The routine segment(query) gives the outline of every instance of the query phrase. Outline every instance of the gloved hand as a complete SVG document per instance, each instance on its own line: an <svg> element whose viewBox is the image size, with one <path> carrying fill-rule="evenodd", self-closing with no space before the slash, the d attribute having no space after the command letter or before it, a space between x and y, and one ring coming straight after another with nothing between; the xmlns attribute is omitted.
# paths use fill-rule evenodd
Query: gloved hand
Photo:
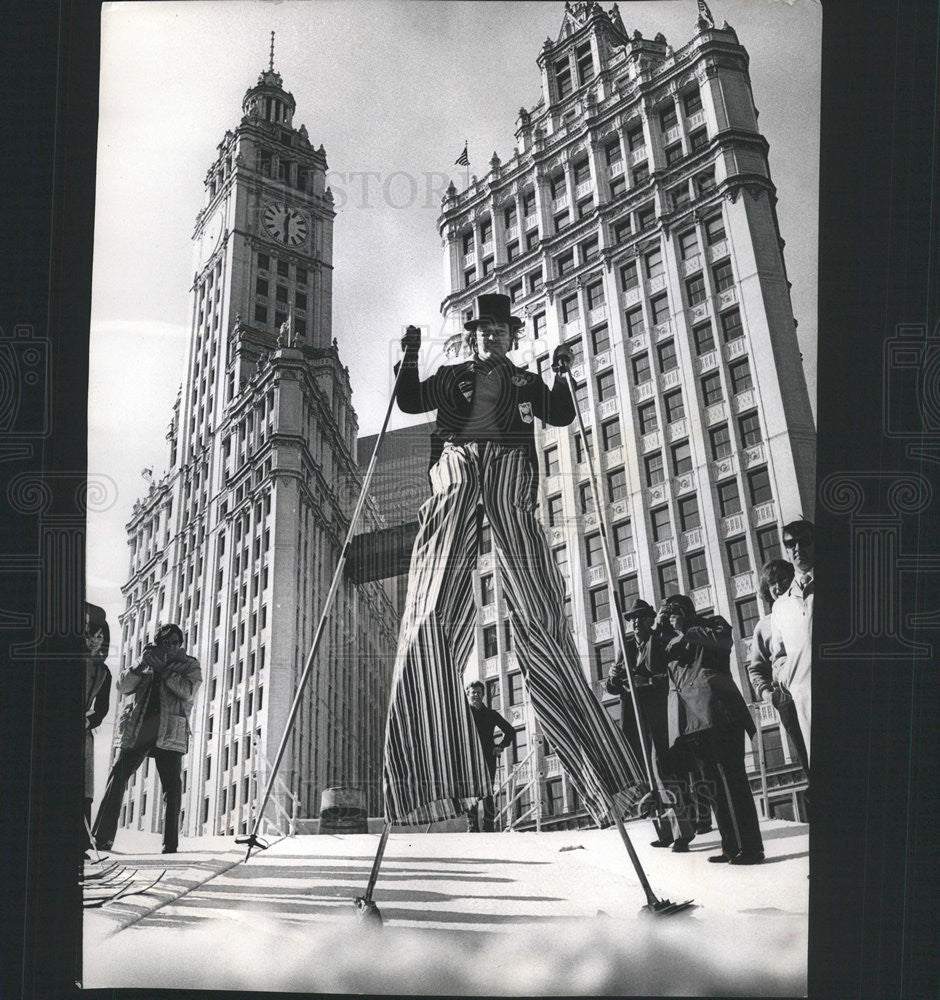
<svg viewBox="0 0 940 1000"><path fill-rule="evenodd" d="M570 347L564 344L560 344L554 349L552 360L552 370L558 374L562 374L570 369L571 364L573 357L573 353Z"/></svg>
<svg viewBox="0 0 940 1000"><path fill-rule="evenodd" d="M401 341L401 347L404 352L413 351L418 351L421 344L421 331L417 326L409 325Z"/></svg>

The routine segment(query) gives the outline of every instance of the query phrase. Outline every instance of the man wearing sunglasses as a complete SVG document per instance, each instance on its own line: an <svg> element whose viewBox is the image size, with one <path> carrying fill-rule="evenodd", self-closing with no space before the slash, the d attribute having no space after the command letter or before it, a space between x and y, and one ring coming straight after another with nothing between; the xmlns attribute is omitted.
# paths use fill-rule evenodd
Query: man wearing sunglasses
<svg viewBox="0 0 940 1000"><path fill-rule="evenodd" d="M783 544L795 570L794 578L788 589L775 600L772 611L772 646L775 650L774 675L792 698L806 749L806 763L810 762L811 746L811 684L812 628L814 588L814 525L807 520L799 519L785 525L783 529Z"/></svg>

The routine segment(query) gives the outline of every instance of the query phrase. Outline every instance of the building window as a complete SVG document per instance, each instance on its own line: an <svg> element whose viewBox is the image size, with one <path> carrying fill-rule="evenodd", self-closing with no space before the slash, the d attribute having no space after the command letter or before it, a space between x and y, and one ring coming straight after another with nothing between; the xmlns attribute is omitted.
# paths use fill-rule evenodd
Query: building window
<svg viewBox="0 0 940 1000"><path fill-rule="evenodd" d="M264 278L258 277L256 280L256 288L255 290L257 295L267 296L269 287L268 280Z"/></svg>
<svg viewBox="0 0 940 1000"><path fill-rule="evenodd" d="M522 298L523 290L523 282L520 280L514 283L508 288L508 292L510 299L513 304L517 303Z"/></svg>
<svg viewBox="0 0 940 1000"><path fill-rule="evenodd" d="M702 127L691 132L688 137L690 151L694 153L705 147L708 142L708 137L706 128Z"/></svg>
<svg viewBox="0 0 940 1000"><path fill-rule="evenodd" d="M743 358L729 365L729 373L731 382L732 394L737 395L751 389L753 384L749 364L747 358Z"/></svg>
<svg viewBox="0 0 940 1000"><path fill-rule="evenodd" d="M667 295L664 293L650 301L652 321L655 326L666 322L670 319L670 314Z"/></svg>
<svg viewBox="0 0 940 1000"><path fill-rule="evenodd" d="M675 344L674 340L671 339L657 346L657 353L659 369L660 373L663 374L676 368L678 363Z"/></svg>
<svg viewBox="0 0 940 1000"><path fill-rule="evenodd" d="M697 355L700 356L714 349L715 345L712 327L710 320L698 325L693 328L693 338Z"/></svg>
<svg viewBox="0 0 940 1000"><path fill-rule="evenodd" d="M619 138L615 137L605 144L605 159L608 166L621 161L622 159L622 150Z"/></svg>
<svg viewBox="0 0 940 1000"><path fill-rule="evenodd" d="M634 186L638 186L646 182L650 176L649 166L647 161L642 161L634 166L632 173Z"/></svg>
<svg viewBox="0 0 940 1000"><path fill-rule="evenodd" d="M706 406L713 405L723 400L720 375L716 372L712 372L703 377L701 381L703 400Z"/></svg>
<svg viewBox="0 0 940 1000"><path fill-rule="evenodd" d="M476 269L472 267L465 270L464 275L464 281L465 287L471 286L476 280Z"/></svg>
<svg viewBox="0 0 940 1000"><path fill-rule="evenodd" d="M650 511L650 516L654 541L661 542L673 538L672 525L667 505Z"/></svg>
<svg viewBox="0 0 940 1000"><path fill-rule="evenodd" d="M604 323L591 329L590 333L591 337L593 353L596 355L602 353L610 348L610 343L608 325Z"/></svg>
<svg viewBox="0 0 940 1000"><path fill-rule="evenodd" d="M509 674L507 678L509 691L509 705L512 706L520 705L523 700L523 684L521 672L516 671Z"/></svg>
<svg viewBox="0 0 940 1000"><path fill-rule="evenodd" d="M665 154L666 164L671 166L680 160L683 154L681 143L678 142L665 147Z"/></svg>
<svg viewBox="0 0 940 1000"><path fill-rule="evenodd" d="M760 616L757 599L753 597L737 602L736 607L739 628L739 632L742 638L749 638L752 634Z"/></svg>
<svg viewBox="0 0 940 1000"><path fill-rule="evenodd" d="M702 110L702 102L700 92L698 86L684 94L682 98L685 115L688 117Z"/></svg>
<svg viewBox="0 0 940 1000"><path fill-rule="evenodd" d="M638 233L648 229L652 228L655 224L655 209L653 204L649 203L637 209L636 216L636 226Z"/></svg>
<svg viewBox="0 0 940 1000"><path fill-rule="evenodd" d="M277 262L277 274L279 278L289 279L289 262L281 260Z"/></svg>
<svg viewBox="0 0 940 1000"><path fill-rule="evenodd" d="M630 216L626 216L613 224L613 244L619 245L625 242L632 233L632 229Z"/></svg>
<svg viewBox="0 0 940 1000"><path fill-rule="evenodd" d="M568 581L569 575L569 562L567 552L567 546L563 545L552 549L552 556L556 567L564 580ZM507 649L509 648L509 644L507 640Z"/></svg>
<svg viewBox="0 0 940 1000"><path fill-rule="evenodd" d="M647 279L650 280L664 273L664 266L661 249L656 249L646 254L644 259Z"/></svg>
<svg viewBox="0 0 940 1000"><path fill-rule="evenodd" d="M590 591L590 606L592 622L597 623L606 620L610 618L609 592L606 585Z"/></svg>
<svg viewBox="0 0 940 1000"><path fill-rule="evenodd" d="M643 384L651 379L651 367L649 357L647 353L643 352L632 359L633 381L635 385Z"/></svg>
<svg viewBox="0 0 940 1000"><path fill-rule="evenodd" d="M585 537L586 565L591 567L603 564L603 551L600 533L595 533Z"/></svg>
<svg viewBox="0 0 940 1000"><path fill-rule="evenodd" d="M519 255L520 244L518 240L507 243L507 260L510 262L514 261ZM522 283L518 282L520 291L521 291Z"/></svg>
<svg viewBox="0 0 940 1000"><path fill-rule="evenodd" d="M693 494L688 496L683 497L678 500L679 521L682 531L687 531L701 526L699 507L697 497Z"/></svg>
<svg viewBox="0 0 940 1000"><path fill-rule="evenodd" d="M697 552L686 557L686 568L690 589L696 589L707 586L709 582L709 578L706 563L706 558L704 552Z"/></svg>
<svg viewBox="0 0 940 1000"><path fill-rule="evenodd" d="M635 260L622 265L620 272L621 284L624 291L628 291L639 286L639 282L636 262Z"/></svg>
<svg viewBox="0 0 940 1000"><path fill-rule="evenodd" d="M748 483L751 505L756 506L772 500L772 495L769 475L767 467L761 467L748 473Z"/></svg>
<svg viewBox="0 0 940 1000"><path fill-rule="evenodd" d="M611 200L615 200L622 196L626 190L626 182L623 176L619 176L609 180L609 192Z"/></svg>
<svg viewBox="0 0 940 1000"><path fill-rule="evenodd" d="M774 559L782 559L782 550L777 526L773 526L757 530L757 541L758 553L761 566Z"/></svg>
<svg viewBox="0 0 940 1000"><path fill-rule="evenodd" d="M579 84L583 84L593 78L594 74L594 68L590 42L587 42L577 48L575 53Z"/></svg>
<svg viewBox="0 0 940 1000"><path fill-rule="evenodd" d="M722 213L718 213L705 220L704 224L706 241L709 247L725 239L726 235Z"/></svg>
<svg viewBox="0 0 940 1000"><path fill-rule="evenodd" d="M573 295L563 300L561 304L562 320L563 324L567 324L576 320L579 318L579 308L577 295Z"/></svg>
<svg viewBox="0 0 940 1000"><path fill-rule="evenodd" d="M690 443L686 440L678 443L672 446L672 450L673 472L675 476L681 475L692 470L692 461Z"/></svg>
<svg viewBox="0 0 940 1000"><path fill-rule="evenodd" d="M592 441L592 433L591 429L586 429L586 438L587 448L579 432L575 434L574 439L576 462L579 464L589 460Z"/></svg>
<svg viewBox="0 0 940 1000"><path fill-rule="evenodd" d="M514 203L507 206L504 210L504 223L507 230L516 225L517 221L517 215L516 206Z"/></svg>
<svg viewBox="0 0 940 1000"><path fill-rule="evenodd" d="M642 124L638 124L627 128L627 143L630 151L634 151L645 146L645 139Z"/></svg>
<svg viewBox="0 0 940 1000"><path fill-rule="evenodd" d="M553 217L554 233L562 232L570 224L570 216L567 209ZM559 274L565 273L561 268L561 261L559 261ZM573 254L570 255L573 263ZM567 270L571 270L570 266Z"/></svg>
<svg viewBox="0 0 940 1000"><path fill-rule="evenodd" d="M489 574L481 577L481 600L483 607L492 604L495 600L495 584L493 574Z"/></svg>
<svg viewBox="0 0 940 1000"><path fill-rule="evenodd" d="M753 412L739 418L739 426L743 447L750 447L761 443L762 437L760 425L757 413Z"/></svg>
<svg viewBox="0 0 940 1000"><path fill-rule="evenodd" d="M700 273L693 276L686 281L686 295L689 306L692 307L706 300L706 289L703 275Z"/></svg>
<svg viewBox="0 0 940 1000"><path fill-rule="evenodd" d="M662 597L679 592L679 587L677 567L675 562L670 561L662 564L657 567L658 578L660 593Z"/></svg>
<svg viewBox="0 0 940 1000"><path fill-rule="evenodd" d="M638 416L640 433L644 435L648 434L657 429L658 425L655 404L653 401L639 405L637 412Z"/></svg>
<svg viewBox="0 0 940 1000"><path fill-rule="evenodd" d="M690 203L691 199L689 191L689 186L686 181L670 189L668 193L671 206L673 210L677 210L686 206Z"/></svg>
<svg viewBox="0 0 940 1000"><path fill-rule="evenodd" d="M666 420L667 424L674 424L685 417L684 408L681 389L676 391L666 394L663 399Z"/></svg>
<svg viewBox="0 0 940 1000"><path fill-rule="evenodd" d="M625 576L618 581L618 590L620 601L621 608L629 608L639 596L639 581L637 575Z"/></svg>
<svg viewBox="0 0 940 1000"><path fill-rule="evenodd" d="M676 109L674 104L669 104L659 113L660 125L662 132L666 132L677 125L678 119Z"/></svg>
<svg viewBox="0 0 940 1000"><path fill-rule="evenodd" d="M492 273L494 266L494 257L488 257L482 261L482 275L485 277Z"/></svg>
<svg viewBox="0 0 940 1000"><path fill-rule="evenodd" d="M257 264L259 269L266 271L270 269L270 259L267 254L259 253L257 255Z"/></svg>
<svg viewBox="0 0 940 1000"><path fill-rule="evenodd" d="M527 735L525 727L516 728L512 746L512 761L514 765L519 763L525 760L528 754ZM521 798L518 808L521 810L526 809L530 803L525 793Z"/></svg>
<svg viewBox="0 0 940 1000"><path fill-rule="evenodd" d="M256 323L265 324L267 323L267 307L259 304L255 304L254 311L254 320Z"/></svg>
<svg viewBox="0 0 940 1000"><path fill-rule="evenodd" d="M616 556L623 556L631 554L635 551L632 522L628 520L614 524L613 530L614 540L614 551Z"/></svg>
<svg viewBox="0 0 940 1000"><path fill-rule="evenodd" d="M732 448L732 443L729 428L727 424L722 424L709 430L709 435L711 455L713 460L717 460L725 457L731 454Z"/></svg>
<svg viewBox="0 0 940 1000"><path fill-rule="evenodd" d="M634 338L642 336L645 332L645 327L643 315L641 306L627 312L625 317L628 336Z"/></svg>
<svg viewBox="0 0 940 1000"><path fill-rule="evenodd" d="M553 446L544 450L545 476L553 476L558 474L560 470L558 446Z"/></svg>
<svg viewBox="0 0 940 1000"><path fill-rule="evenodd" d="M540 242L539 231L536 227L528 231L527 231L525 239L526 250L530 251L536 248Z"/></svg>
<svg viewBox="0 0 940 1000"><path fill-rule="evenodd" d="M732 540L726 544L727 555L730 572L732 576L745 572L750 569L750 563L747 548L746 539L742 537Z"/></svg>
<svg viewBox="0 0 940 1000"><path fill-rule="evenodd" d="M739 310L735 308L721 315L721 324L724 339L726 343L736 340L743 337L744 333Z"/></svg>
<svg viewBox="0 0 940 1000"><path fill-rule="evenodd" d="M575 402L577 407L582 411L588 408L589 403L588 399L587 382L575 385Z"/></svg>
<svg viewBox="0 0 940 1000"><path fill-rule="evenodd" d="M713 271L713 277L716 288L719 292L723 291L733 286L734 282L733 274L730 259L725 259L714 266Z"/></svg>
<svg viewBox="0 0 940 1000"><path fill-rule="evenodd" d="M597 376L596 383L598 401L602 402L616 397L616 390L613 370Z"/></svg>
<svg viewBox="0 0 940 1000"><path fill-rule="evenodd" d="M594 207L593 195L588 195L577 202L576 208L577 212L577 219L582 220L590 214ZM595 251L591 257L585 256L583 260L589 260L598 255L595 240Z"/></svg>
<svg viewBox="0 0 940 1000"><path fill-rule="evenodd" d="M490 659L498 655L497 636L497 626L494 624L483 627L483 651L485 659Z"/></svg>
<svg viewBox="0 0 940 1000"><path fill-rule="evenodd" d="M615 418L601 425L603 447L606 452L620 446L622 442L619 419Z"/></svg>
<svg viewBox="0 0 940 1000"><path fill-rule="evenodd" d="M607 477L609 498L611 503L627 498L627 482L625 469L621 468L608 473Z"/></svg>
<svg viewBox="0 0 940 1000"><path fill-rule="evenodd" d="M528 277L530 294L534 294L540 291L543 287L543 275L541 269L529 273Z"/></svg>
<svg viewBox="0 0 940 1000"><path fill-rule="evenodd" d="M485 524L481 527L480 534L480 554L489 554L492 550L492 529L489 524Z"/></svg>
<svg viewBox="0 0 940 1000"><path fill-rule="evenodd" d="M498 711L501 704L501 696L499 682L499 678L488 680L485 685L487 705L491 708Z"/></svg>
<svg viewBox="0 0 940 1000"><path fill-rule="evenodd" d="M573 92L573 88L570 64L568 58L557 61L554 65L556 88L559 101L563 99Z"/></svg>
<svg viewBox="0 0 940 1000"><path fill-rule="evenodd" d="M548 519L550 527L556 527L560 526L563 520L563 509L562 496L560 494L548 498Z"/></svg>
<svg viewBox="0 0 940 1000"><path fill-rule="evenodd" d="M586 482L579 485L579 505L582 514L587 514L593 512L594 508L594 500L590 482Z"/></svg>
<svg viewBox="0 0 940 1000"><path fill-rule="evenodd" d="M665 470L662 456L659 451L645 457L644 462L647 486L653 486L662 483L665 479Z"/></svg>
<svg viewBox="0 0 940 1000"><path fill-rule="evenodd" d="M721 516L727 516L741 512L740 495L737 480L731 479L718 484L717 489Z"/></svg>
<svg viewBox="0 0 940 1000"><path fill-rule="evenodd" d="M605 300L602 282L597 282L587 286L587 304L589 309L593 310L605 304Z"/></svg>
<svg viewBox="0 0 940 1000"><path fill-rule="evenodd" d="M307 273L306 269L297 266L295 279L297 284L300 285L306 286L307 282Z"/></svg>

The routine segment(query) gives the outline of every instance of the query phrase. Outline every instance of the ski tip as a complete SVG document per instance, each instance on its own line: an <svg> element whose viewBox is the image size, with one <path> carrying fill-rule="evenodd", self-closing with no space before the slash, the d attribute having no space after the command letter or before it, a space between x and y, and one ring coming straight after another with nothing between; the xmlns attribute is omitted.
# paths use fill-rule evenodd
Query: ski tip
<svg viewBox="0 0 940 1000"><path fill-rule="evenodd" d="M365 924L370 924L376 926L382 926L383 922L381 914L377 906L371 900L364 897L357 897L354 902L356 908L358 921Z"/></svg>

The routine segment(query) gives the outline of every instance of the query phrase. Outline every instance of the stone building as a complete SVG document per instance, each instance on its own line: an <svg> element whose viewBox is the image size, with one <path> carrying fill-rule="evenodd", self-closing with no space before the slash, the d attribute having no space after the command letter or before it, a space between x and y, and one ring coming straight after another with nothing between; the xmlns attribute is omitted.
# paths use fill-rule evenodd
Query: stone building
<svg viewBox="0 0 940 1000"><path fill-rule="evenodd" d="M245 95L239 125L224 134L205 179L205 203L195 223L190 339L184 384L168 431L169 469L137 504L128 527L131 564L121 625L121 664L135 660L159 623L179 622L205 676L192 717L192 749L184 760L183 836L243 832L250 826L279 743L359 491L356 415L351 405L349 376L331 333L333 198L325 183L326 155L294 121L295 101L274 69L272 62ZM316 817L323 788L341 783L367 789L371 812L379 813L382 742L397 619L381 584L344 581L338 591L324 640L291 736L266 817L283 827L289 817ZM155 769L147 764L128 791L121 820L124 827L157 830L162 820ZM365 525L379 523L368 508Z"/></svg>
<svg viewBox="0 0 940 1000"><path fill-rule="evenodd" d="M720 613L734 626L739 685L752 701L744 667L749 637L760 614L756 571L769 558L781 556L781 525L800 515L814 516L815 431L796 334L765 138L759 133L746 53L732 28L699 18L692 38L679 48L626 31L616 4L609 12L591 2L566 4L560 34L537 54L543 94L536 106L519 110L513 154L504 161L494 152L487 176L472 178L466 190L447 189L440 218L447 294L442 306L448 334L460 329L477 294L506 292L527 324L516 362L528 362L551 378L547 362L556 343L567 342L574 350L577 397L600 474L616 558L616 580L608 581L589 487L586 448L575 426L538 431L542 465L541 511L556 561L568 581L567 610L587 675L613 716L620 704L603 691L603 679L614 655L612 581L625 607L639 596L656 605L670 591L690 594L698 610ZM546 757L527 706L506 623L498 569L486 553L481 558L478 596L482 609L477 657L468 674L485 680L489 701L517 726L516 762L531 810L539 799L543 821L577 815L580 805L551 753ZM799 816L804 777L774 714L755 707L763 733L751 756L755 793L766 787L771 815Z"/></svg>

